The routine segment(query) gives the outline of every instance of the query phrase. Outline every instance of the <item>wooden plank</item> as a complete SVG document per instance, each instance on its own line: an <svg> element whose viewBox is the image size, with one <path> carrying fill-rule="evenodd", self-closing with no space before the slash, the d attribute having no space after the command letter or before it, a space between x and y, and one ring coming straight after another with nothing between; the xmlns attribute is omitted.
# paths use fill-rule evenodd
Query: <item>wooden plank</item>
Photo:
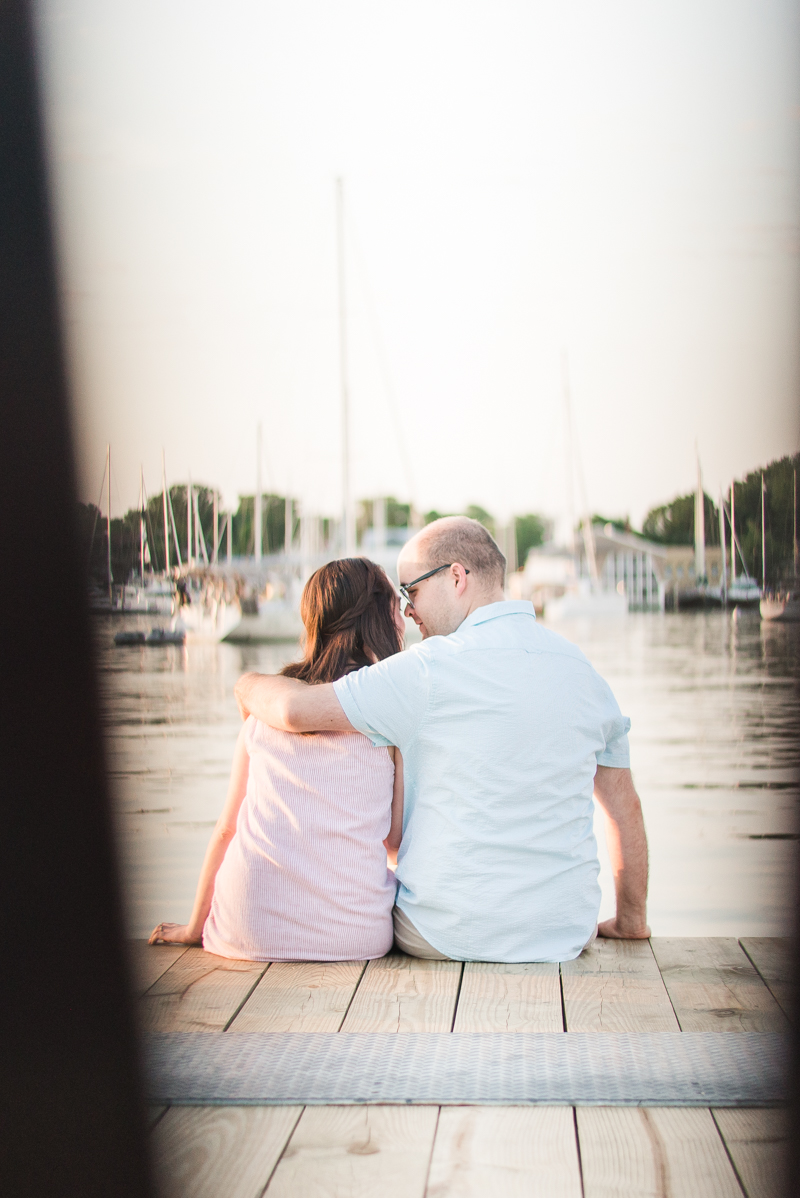
<svg viewBox="0 0 800 1198"><path fill-rule="evenodd" d="M386 1198L423 1198L429 1161L437 1122L438 1108L417 1106L350 1106L346 1107L306 1107L266 1191L268 1198Z"/></svg>
<svg viewBox="0 0 800 1198"><path fill-rule="evenodd" d="M450 1032L462 968L459 962L417 959L401 954L392 954L383 958L369 962L341 1028L342 1032Z"/></svg>
<svg viewBox="0 0 800 1198"><path fill-rule="evenodd" d="M756 1031L761 1032L787 1030L789 1025L784 1014L735 938L679 938L657 937L652 940L653 950L681 1028L685 1031L716 1032Z"/></svg>
<svg viewBox="0 0 800 1198"><path fill-rule="evenodd" d="M136 995L144 994L164 972L168 969L187 951L186 946L176 945L150 945L144 940L132 940L127 942Z"/></svg>
<svg viewBox="0 0 800 1198"><path fill-rule="evenodd" d="M301 1114L302 1107L232 1107L171 1107L153 1133L157 1174L165 1198L259 1198Z"/></svg>
<svg viewBox="0 0 800 1198"><path fill-rule="evenodd" d="M787 937L749 937L740 939L740 944L786 1015L791 1019L793 1015L793 983L792 941Z"/></svg>
<svg viewBox="0 0 800 1198"><path fill-rule="evenodd" d="M148 1106L146 1109L146 1126L148 1130L153 1128L167 1111L168 1106Z"/></svg>
<svg viewBox="0 0 800 1198"><path fill-rule="evenodd" d="M427 1191L428 1198L538 1198L582 1198L581 1178L572 1108L566 1107L442 1107L436 1135Z"/></svg>
<svg viewBox="0 0 800 1198"><path fill-rule="evenodd" d="M786 1110L768 1109L729 1109L713 1110L713 1115L748 1198L774 1198L784 1193L789 1151L789 1114Z"/></svg>
<svg viewBox="0 0 800 1198"><path fill-rule="evenodd" d="M679 1027L648 941L632 941L597 939L575 960L561 963L562 982L567 1030L571 1032L598 1031L616 1032L677 1031Z"/></svg>
<svg viewBox="0 0 800 1198"><path fill-rule="evenodd" d="M199 948L190 948L162 975L138 1002L144 1029L150 1031L222 1031L236 1012L267 967L265 963L226 959L210 954Z"/></svg>
<svg viewBox="0 0 800 1198"><path fill-rule="evenodd" d="M626 1108L580 1107L576 1110L585 1198L734 1198L742 1198L742 1192L710 1112L702 1108Z"/></svg>
<svg viewBox="0 0 800 1198"><path fill-rule="evenodd" d="M558 964L498 964L478 962L465 964L453 1031L458 1032L550 1032L563 1031L563 1023Z"/></svg>
<svg viewBox="0 0 800 1198"><path fill-rule="evenodd" d="M271 965L231 1025L231 1032L335 1032L339 1030L365 966L364 962L323 962L301 963L280 962Z"/></svg>

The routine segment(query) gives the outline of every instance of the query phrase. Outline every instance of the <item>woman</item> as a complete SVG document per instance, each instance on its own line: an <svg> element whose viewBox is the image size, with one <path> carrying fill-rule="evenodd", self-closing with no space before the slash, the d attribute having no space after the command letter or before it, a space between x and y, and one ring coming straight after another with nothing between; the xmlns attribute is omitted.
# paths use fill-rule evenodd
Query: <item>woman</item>
<svg viewBox="0 0 800 1198"><path fill-rule="evenodd" d="M364 960L383 956L391 947L395 880L387 865L387 850L396 856L402 830L402 761L398 750L375 746L361 733L317 733L298 735L275 730L249 717L242 728L235 751L228 796L205 857L189 924L158 924L149 942L199 944L216 955L251 960ZM324 565L307 581L300 605L307 636L303 661L284 667L283 674L311 683L326 683L402 650L404 628L398 596L382 568L364 559L342 559Z"/></svg>

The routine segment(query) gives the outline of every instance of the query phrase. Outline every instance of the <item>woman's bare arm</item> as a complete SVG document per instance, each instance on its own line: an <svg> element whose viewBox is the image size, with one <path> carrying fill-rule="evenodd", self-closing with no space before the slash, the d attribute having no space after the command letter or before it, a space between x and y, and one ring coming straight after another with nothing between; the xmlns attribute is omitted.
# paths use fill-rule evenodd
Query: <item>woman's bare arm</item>
<svg viewBox="0 0 800 1198"><path fill-rule="evenodd" d="M201 869L192 913L188 925L161 923L154 930L149 939L149 944L164 943L177 943L191 945L201 943L202 931L210 910L213 897L216 876L236 830L238 814L247 789L249 761L245 740L245 731L242 727L235 748L227 798L210 840Z"/></svg>
<svg viewBox="0 0 800 1198"><path fill-rule="evenodd" d="M395 765L395 772L393 794L391 809L391 822L389 834L384 842L390 866L394 869L397 864L397 853L401 843L403 826L404 792L403 759L399 749L393 747L392 752Z"/></svg>

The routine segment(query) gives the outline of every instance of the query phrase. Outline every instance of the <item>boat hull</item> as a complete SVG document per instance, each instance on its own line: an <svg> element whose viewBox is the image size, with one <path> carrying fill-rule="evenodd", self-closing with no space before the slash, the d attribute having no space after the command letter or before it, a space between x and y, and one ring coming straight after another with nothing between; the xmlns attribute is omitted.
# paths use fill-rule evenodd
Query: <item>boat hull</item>
<svg viewBox="0 0 800 1198"><path fill-rule="evenodd" d="M544 609L544 616L547 621L558 621L572 619L599 618L619 618L626 617L628 613L628 599L615 591L598 593L572 592L567 591L564 595L546 602Z"/></svg>
<svg viewBox="0 0 800 1198"><path fill-rule="evenodd" d="M271 600L260 604L257 613L245 614L227 639L236 643L261 643L295 641L299 639L305 630L298 610L287 602Z"/></svg>
<svg viewBox="0 0 800 1198"><path fill-rule="evenodd" d="M243 619L239 603L218 602L208 605L197 603L184 606L173 622L173 630L177 632L184 631L188 640L196 641L219 642L229 637Z"/></svg>

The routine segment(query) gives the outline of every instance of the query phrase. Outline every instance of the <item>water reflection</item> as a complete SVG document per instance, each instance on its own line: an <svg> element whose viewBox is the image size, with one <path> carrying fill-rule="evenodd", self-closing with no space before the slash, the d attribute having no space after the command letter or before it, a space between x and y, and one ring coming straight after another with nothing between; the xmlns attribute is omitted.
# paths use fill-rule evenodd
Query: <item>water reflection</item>
<svg viewBox="0 0 800 1198"><path fill-rule="evenodd" d="M800 673L800 626L763 624L755 613L631 615L625 622L560 624L557 630L580 645L613 688L632 725L631 740L635 778L643 800L651 848L650 922L655 935L774 935L786 932L792 896L798 786L797 684ZM231 689L242 670L274 671L298 652L295 645L257 646L210 645L114 647L112 634L123 625L98 617L96 624L106 706L106 719L131 933L142 937L160 920L186 921L206 841L223 801L231 755L240 724ZM601 835L603 917L613 909L611 881Z"/></svg>

